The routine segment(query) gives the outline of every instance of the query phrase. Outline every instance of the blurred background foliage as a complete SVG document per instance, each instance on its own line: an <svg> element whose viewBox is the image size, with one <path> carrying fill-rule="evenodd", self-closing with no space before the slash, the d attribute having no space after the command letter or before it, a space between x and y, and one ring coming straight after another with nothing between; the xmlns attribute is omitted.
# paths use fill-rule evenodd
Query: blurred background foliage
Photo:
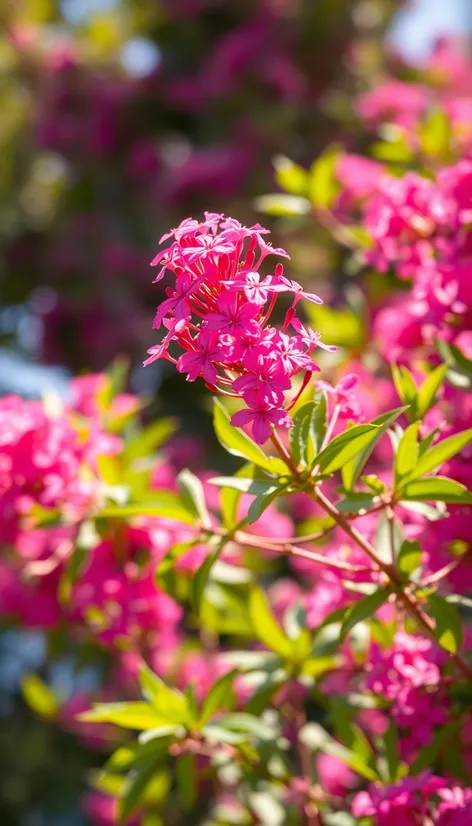
<svg viewBox="0 0 472 826"><path fill-rule="evenodd" d="M409 50L421 47L421 18L416 18L416 35L398 13L405 4L389 0L65 0L3 0L0 11L0 277L2 305L0 312L0 391L36 395L50 382L62 389L69 374L104 368L121 352L131 360L130 388L156 398L151 408L179 414L185 428L205 433L201 384L189 385L159 363L143 371L140 365L146 349L153 343L152 321L162 287L153 286L149 264L161 235L186 216L221 210L249 224L259 220L253 200L276 189L273 158L283 154L307 168L328 144L339 140L358 149L362 134L354 113L354 96L378 83L398 57L385 47L387 32L407 38ZM85 823L76 806L87 772L98 760L73 738L35 719L17 693L21 672L42 666L41 638L9 631L0 636L0 823L4 826L73 826ZM335 309L315 308L314 326L323 325L326 338L360 350L365 332L358 304L335 306L347 276L343 268L345 253L322 226L292 218L277 220L275 228L293 257L289 270L329 298ZM451 21L455 5L438 1L425 9L431 30L436 11ZM52 680L67 693L68 667L64 662ZM80 675L86 686L94 679L93 669L88 665Z"/></svg>

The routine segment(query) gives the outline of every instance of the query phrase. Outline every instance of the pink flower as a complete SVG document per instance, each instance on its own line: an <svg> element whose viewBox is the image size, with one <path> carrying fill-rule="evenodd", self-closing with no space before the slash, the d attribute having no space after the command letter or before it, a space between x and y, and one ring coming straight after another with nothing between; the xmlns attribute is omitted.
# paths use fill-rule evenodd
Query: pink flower
<svg viewBox="0 0 472 826"><path fill-rule="evenodd" d="M429 819L433 822L431 817L432 811L430 798L446 785L445 781L428 773L415 777L405 777L396 785L382 787L370 785L369 790L360 792L356 795L352 803L352 814L356 817L374 817L375 826L419 826Z"/></svg>
<svg viewBox="0 0 472 826"><path fill-rule="evenodd" d="M258 313L258 304L241 304L236 294L229 291L220 295L216 302L216 309L218 312L211 313L206 316L206 322L209 330L218 330L233 335L238 335L247 332L257 332L258 328L257 323L254 318Z"/></svg>
<svg viewBox="0 0 472 826"><path fill-rule="evenodd" d="M335 406L339 408L339 413L342 418L351 418L358 420L360 416L360 406L353 391L359 385L359 379L357 375L353 374L348 374L340 379L340 380L334 387L325 381L317 381L316 384L317 389L324 390L332 399Z"/></svg>
<svg viewBox="0 0 472 826"><path fill-rule="evenodd" d="M251 410L236 414L236 421L253 422L253 432L261 444L269 437L271 425L290 426L291 420L288 411L292 400L284 395L292 389L292 378L301 373L302 390L317 367L309 354L317 346L322 346L317 334L300 326L300 335L291 336L286 332L289 324L296 325L295 307L300 299L320 303L319 297L304 290L301 285L284 277L282 264L276 265L273 275L262 275L258 270L268 255L288 256L284 250L272 248L263 236L268 232L258 224L246 228L234 219L207 212L202 222L188 218L160 240L172 242L153 259L152 266L161 265L155 281L159 281L169 271L175 278L175 285L166 289L167 297L157 310L154 327L164 326L167 332L160 344L150 348L146 365L162 357L176 364L178 372L186 373L188 382L200 376L218 393L241 396ZM295 296L281 333L268 324L278 296L281 292L294 292ZM171 354L178 346L185 352L176 358Z"/></svg>
<svg viewBox="0 0 472 826"><path fill-rule="evenodd" d="M464 789L458 786L439 790L438 794L441 800L437 811L438 813L437 826L469 826L472 822L472 789L468 788Z"/></svg>
<svg viewBox="0 0 472 826"><path fill-rule="evenodd" d="M276 277L269 275L262 279L258 272L251 271L246 273L242 273L236 281L227 283L231 291L243 291L250 302L259 305L264 305L268 299L271 293L281 292L285 291L284 285L279 283Z"/></svg>
<svg viewBox="0 0 472 826"><path fill-rule="evenodd" d="M195 349L181 355L177 363L177 370L183 373L187 373L187 381L195 381L200 375L210 384L215 384L217 380L217 374L214 362L218 361L222 353L222 349L218 344L219 337L217 333L205 328L200 332L198 336L194 341Z"/></svg>
<svg viewBox="0 0 472 826"><path fill-rule="evenodd" d="M245 400L251 409L244 409L233 414L231 421L234 426L241 427L252 423L252 433L256 442L262 444L266 442L270 436L271 432L271 425L280 426L287 428L291 426L291 420L284 410L271 407L267 401L265 396L258 392L253 390L246 393Z"/></svg>

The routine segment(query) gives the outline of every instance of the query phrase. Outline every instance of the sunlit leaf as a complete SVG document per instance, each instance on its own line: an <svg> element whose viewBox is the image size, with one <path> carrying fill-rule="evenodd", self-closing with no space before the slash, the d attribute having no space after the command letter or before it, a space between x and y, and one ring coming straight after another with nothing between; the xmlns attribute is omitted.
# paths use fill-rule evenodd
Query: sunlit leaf
<svg viewBox="0 0 472 826"><path fill-rule="evenodd" d="M443 440L437 444L433 446L425 453L421 456L411 476L416 479L433 470L461 452L466 447L472 442L472 427L470 429L460 432Z"/></svg>
<svg viewBox="0 0 472 826"><path fill-rule="evenodd" d="M206 506L203 486L200 480L189 469L184 469L177 475L177 480L182 500L185 508L193 512L195 516L199 519L203 527L209 527L211 520Z"/></svg>
<svg viewBox="0 0 472 826"><path fill-rule="evenodd" d="M134 702L100 703L94 705L91 709L78 715L78 719L86 722L107 723L111 723L126 729L144 730L157 728L165 726L167 727L169 720L158 713L151 703L140 701Z"/></svg>
<svg viewBox="0 0 472 826"><path fill-rule="evenodd" d="M321 473L332 473L339 469L347 462L375 441L377 428L375 425L367 424L354 426L333 439L323 451L317 455L315 462Z"/></svg>
<svg viewBox="0 0 472 826"><path fill-rule="evenodd" d="M386 602L389 596L389 592L384 589L378 589L376 592L365 597L350 608L345 615L341 626L340 637L343 641L347 635L358 623L366 620L374 616L378 608Z"/></svg>
<svg viewBox="0 0 472 826"><path fill-rule="evenodd" d="M56 697L49 687L35 674L25 674L21 681L21 692L26 703L36 714L45 719L54 719L58 713L59 705Z"/></svg>
<svg viewBox="0 0 472 826"><path fill-rule="evenodd" d="M261 589L255 588L250 592L248 607L249 615L253 628L254 632L259 640L263 642L267 647L283 658L291 656L293 646L292 642L280 627L271 610L265 595Z"/></svg>
<svg viewBox="0 0 472 826"><path fill-rule="evenodd" d="M312 207L310 201L306 198L294 195L282 193L276 193L259 196L254 201L254 209L258 212L274 216L301 216L306 215L310 212Z"/></svg>
<svg viewBox="0 0 472 826"><path fill-rule="evenodd" d="M436 594L431 594L428 599L428 607L436 623L435 636L442 648L451 653L457 653L462 646L463 633L461 619L457 608L442 597Z"/></svg>
<svg viewBox="0 0 472 826"><path fill-rule="evenodd" d="M472 493L469 492L466 486L446 477L438 476L428 478L409 481L402 486L401 493L401 498L422 501L438 501L447 503L468 504L472 504Z"/></svg>
<svg viewBox="0 0 472 826"><path fill-rule="evenodd" d="M439 366L430 373L419 388L417 400L417 414L419 418L423 418L435 402L437 394L444 380L448 367L447 363Z"/></svg>
<svg viewBox="0 0 472 826"><path fill-rule="evenodd" d="M409 577L420 567L422 559L422 549L417 541L404 540L401 545L397 559L397 566L399 571L406 576Z"/></svg>
<svg viewBox="0 0 472 826"><path fill-rule="evenodd" d="M190 720L189 707L185 696L179 691L170 687L143 662L139 670L139 680L142 692L146 698L152 705L160 717L165 718L168 722L186 725Z"/></svg>
<svg viewBox="0 0 472 826"><path fill-rule="evenodd" d="M388 429L407 408L405 407L400 407L387 412L376 418L370 424L377 425L378 429L372 441L358 454L351 460L342 466L342 474L343 484L346 490L351 490L354 484L360 476L368 460L380 439Z"/></svg>
<svg viewBox="0 0 472 826"><path fill-rule="evenodd" d="M406 428L400 441L395 458L395 481L397 483L404 477L411 473L416 466L418 461L419 454L418 437L420 422L415 422Z"/></svg>
<svg viewBox="0 0 472 826"><path fill-rule="evenodd" d="M205 725L213 716L216 712L227 707L231 701L233 692L233 684L237 671L233 670L223 676L213 685L205 698L201 711L199 722L200 725Z"/></svg>
<svg viewBox="0 0 472 826"><path fill-rule="evenodd" d="M292 161L287 157L283 155L277 155L274 159L275 176L280 188L293 195L300 196L305 196L307 192L308 178L308 172L302 167Z"/></svg>

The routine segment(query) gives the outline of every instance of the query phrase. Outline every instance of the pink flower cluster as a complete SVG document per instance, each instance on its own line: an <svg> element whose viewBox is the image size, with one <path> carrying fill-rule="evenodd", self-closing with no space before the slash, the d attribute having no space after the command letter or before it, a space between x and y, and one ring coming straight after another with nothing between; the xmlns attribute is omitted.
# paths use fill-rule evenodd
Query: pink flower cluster
<svg viewBox="0 0 472 826"><path fill-rule="evenodd" d="M24 627L51 629L66 621L79 632L79 636L89 635L107 647L117 648L143 646L162 653L177 644L181 610L174 600L155 586L155 570L160 560L176 542L193 540L195 532L191 527L170 519L140 518L135 527L126 524L102 538L92 529L84 539L82 529L106 501L107 487L100 470L100 457L110 456L117 460L123 449L122 439L107 430L137 411L137 398L128 394L120 394L104 406L101 395L110 379L101 374L72 381L70 400L25 401L13 395L0 400L0 487L1 541L5 549L0 566L0 616L18 619ZM85 558L71 580L69 570L78 543ZM171 472L170 477L173 486L176 472Z"/></svg>
<svg viewBox="0 0 472 826"><path fill-rule="evenodd" d="M368 791L359 792L353 801L352 810L356 817L374 818L375 826L420 826L429 823L439 826L466 826L471 822L472 810L472 790L459 787L450 788L444 779L427 773L416 777L406 777L396 785L381 787L372 785Z"/></svg>
<svg viewBox="0 0 472 826"><path fill-rule="evenodd" d="M152 264L161 266L154 282L160 281L169 270L175 278L175 284L166 290L168 297L159 307L154 322L155 329L164 326L166 333L161 343L149 350L148 364L159 358L165 358L175 363L179 372L186 374L188 382L202 377L210 390L242 399L247 406L233 415L232 424L243 427L251 423L254 439L261 444L269 438L272 426L291 427L289 411L317 368L311 357L312 351L318 346L324 347L318 334L306 329L296 315L296 306L301 299L321 304L319 296L305 292L300 284L285 277L280 262L272 273L264 276L259 270L268 255L288 256L284 249L274 249L264 238L268 231L257 225L247 228L234 219L206 212L204 222L188 219L172 232L162 237L161 242L173 238L172 244L155 257ZM281 330L268 324L280 293L290 293L293 297ZM300 386L291 397L286 397L298 373L303 377ZM176 358L171 351L174 344L185 352ZM287 333L291 326L296 334Z"/></svg>
<svg viewBox="0 0 472 826"><path fill-rule="evenodd" d="M402 733L401 746L404 757L409 760L413 758L421 748L431 742L435 729L447 721L447 697L445 692L441 691L441 667L445 664L447 657L432 641L423 637L410 635L403 632L397 632L391 649L386 649L376 645L371 649L366 666L365 686L370 691L391 702L390 713Z"/></svg>

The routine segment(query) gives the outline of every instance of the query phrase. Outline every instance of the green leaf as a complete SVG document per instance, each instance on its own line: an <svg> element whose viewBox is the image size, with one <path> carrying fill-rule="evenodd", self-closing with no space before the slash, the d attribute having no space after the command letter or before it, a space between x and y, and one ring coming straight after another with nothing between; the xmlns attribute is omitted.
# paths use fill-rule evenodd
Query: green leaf
<svg viewBox="0 0 472 826"><path fill-rule="evenodd" d="M437 476L422 479L418 479L411 481L407 481L401 489L401 498L406 500L429 501L438 501L447 503L468 504L472 504L472 494L468 491L467 487L453 480L446 477Z"/></svg>
<svg viewBox="0 0 472 826"><path fill-rule="evenodd" d="M261 479L245 478L235 476L233 477L215 477L209 480L210 484L220 487L227 487L245 493L253 495L265 495L272 492L278 488L278 484L276 480L265 480Z"/></svg>
<svg viewBox="0 0 472 826"><path fill-rule="evenodd" d="M370 508L374 500L374 494L366 492L354 492L354 491L346 495L348 496L336 504L337 509L343 512L357 512L361 510L365 510Z"/></svg>
<svg viewBox="0 0 472 826"><path fill-rule="evenodd" d="M136 516L151 516L169 518L188 524L194 525L196 520L194 513L185 508L181 500L177 494L172 491L162 489L150 491L146 502L138 502L120 506L112 506L108 507L96 514L96 518L104 519L113 518L126 520Z"/></svg>
<svg viewBox="0 0 472 826"><path fill-rule="evenodd" d="M328 209L332 207L341 188L336 177L336 166L340 156L340 148L336 143L330 146L315 160L310 169L309 176L309 196L312 202L315 206Z"/></svg>
<svg viewBox="0 0 472 826"><path fill-rule="evenodd" d="M36 674L25 674L21 681L21 693L28 707L41 717L45 719L54 719L58 713L59 707L58 702L54 694L42 680Z"/></svg>
<svg viewBox="0 0 472 826"><path fill-rule="evenodd" d="M448 362L448 369L446 375L447 381L454 386L466 390L472 390L472 360L468 359L458 347L436 338L435 343L438 352L445 361Z"/></svg>
<svg viewBox="0 0 472 826"><path fill-rule="evenodd" d="M316 452L320 450L326 431L327 409L326 394L322 391L317 391L314 399L301 407L294 416L294 426L290 432L291 455L297 465L303 462L303 466L312 466Z"/></svg>
<svg viewBox="0 0 472 826"><path fill-rule="evenodd" d="M218 743L223 743L231 745L237 745L242 743L248 738L244 734L235 732L227 728L219 722L217 723L209 723L202 728L202 733L206 740Z"/></svg>
<svg viewBox="0 0 472 826"><path fill-rule="evenodd" d="M105 454L103 455L98 455L96 458L97 465L100 477L108 486L115 486L119 485L120 479L120 465L115 456Z"/></svg>
<svg viewBox="0 0 472 826"><path fill-rule="evenodd" d="M197 614L200 614L202 598L213 566L218 559L223 550L227 540L223 537L208 555L201 566L196 572L192 581L191 588L191 596L193 608Z"/></svg>
<svg viewBox="0 0 472 826"><path fill-rule="evenodd" d="M266 494L257 496L250 505L247 514L247 520L249 524L255 523L266 509L282 494L289 488L292 483L290 479L285 483L267 492Z"/></svg>
<svg viewBox="0 0 472 826"><path fill-rule="evenodd" d="M422 558L422 551L418 542L414 541L404 540L401 545L397 559L397 566L399 571L408 578L421 566Z"/></svg>
<svg viewBox="0 0 472 826"><path fill-rule="evenodd" d="M118 823L123 824L126 820L142 803L145 792L153 777L156 771L158 763L154 761L134 770L129 775L126 781L123 795L119 802L119 808Z"/></svg>
<svg viewBox="0 0 472 826"><path fill-rule="evenodd" d="M241 492L228 487L223 487L220 493L220 497L222 518L224 526L228 529L234 528L238 521L238 508L241 495ZM258 472L253 464L245 464L233 475L237 477L247 478L252 475L249 471Z"/></svg>
<svg viewBox="0 0 472 826"><path fill-rule="evenodd" d="M313 435L313 445L316 446L316 451L319 452L324 441L326 433L328 416L328 409L327 396L325 390L319 390L315 392L313 401L315 402L314 418L312 427ZM309 460L307 455L307 461L311 461L311 459Z"/></svg>
<svg viewBox="0 0 472 826"><path fill-rule="evenodd" d="M374 493L378 495L386 491L386 487L383 481L379 479L376 475L371 474L363 476L360 477L361 481L369 487Z"/></svg>
<svg viewBox="0 0 472 826"><path fill-rule="evenodd" d="M306 198L289 194L279 193L262 195L254 199L254 209L258 212L278 217L289 216L301 216L309 214L312 208L310 201Z"/></svg>
<svg viewBox="0 0 472 826"><path fill-rule="evenodd" d="M161 741L165 742L185 735L185 728L179 724L169 723L166 725L158 728L145 730L138 736L139 743L144 746L147 746L154 743L156 752L161 753Z"/></svg>
<svg viewBox="0 0 472 826"><path fill-rule="evenodd" d="M248 608L249 616L256 637L266 645L270 649L283 658L290 658L293 647L293 643L283 631L274 616L270 608L264 593L261 589L256 588L251 591L249 597Z"/></svg>
<svg viewBox="0 0 472 826"><path fill-rule="evenodd" d="M309 463L306 458L309 446L311 447L312 453L311 459L313 459L316 452L313 448L313 422L316 405L314 401L310 401L299 409L294 416L294 425L290 432L290 452L295 463L298 467L303 460L304 465Z"/></svg>
<svg viewBox="0 0 472 826"><path fill-rule="evenodd" d="M92 709L78 715L78 719L84 722L111 723L123 728L146 731L145 730L163 727L167 727L169 720L158 713L151 703L138 701L132 702L103 703L95 704Z"/></svg>
<svg viewBox="0 0 472 826"><path fill-rule="evenodd" d="M199 725L204 725L213 717L215 713L225 708L230 704L233 694L233 683L237 674L237 670L233 670L222 676L218 681L214 683L206 697L203 704L199 721Z"/></svg>
<svg viewBox="0 0 472 826"><path fill-rule="evenodd" d="M398 502L402 507L414 513L417 513L424 517L429 521L437 521L444 518L445 506L441 505L442 510L425 503L426 502L410 501L402 501Z"/></svg>
<svg viewBox="0 0 472 826"><path fill-rule="evenodd" d="M350 767L361 776L372 782L378 780L379 776L376 770L365 762L362 757L335 740L317 723L308 723L302 729L300 733L300 739L311 749L315 751L320 751L335 757Z"/></svg>
<svg viewBox="0 0 472 826"><path fill-rule="evenodd" d="M370 148L370 152L373 157L386 163L399 164L406 164L411 162L413 158L413 154L411 149L403 138L399 138L393 141L384 141L374 143Z"/></svg>
<svg viewBox="0 0 472 826"><path fill-rule="evenodd" d="M171 723L186 725L190 723L190 717L188 701L181 692L166 685L144 662L139 669L139 680L142 692L147 700L152 704L159 716Z"/></svg>
<svg viewBox="0 0 472 826"><path fill-rule="evenodd" d="M459 453L472 442L472 427L445 439L432 447L423 455L422 454L410 478L418 478L438 467Z"/></svg>
<svg viewBox="0 0 472 826"><path fill-rule="evenodd" d="M437 394L444 380L448 368L448 364L443 364L432 371L425 380L419 389L417 401L417 417L422 419L435 402Z"/></svg>
<svg viewBox="0 0 472 826"><path fill-rule="evenodd" d="M388 769L388 778L389 782L394 783L399 779L401 766L400 759L398 734L395 722L391 721L389 726L385 732L381 739Z"/></svg>
<svg viewBox="0 0 472 826"><path fill-rule="evenodd" d="M187 753L179 757L177 761L177 781L181 799L183 802L186 810L190 812L195 805L197 797L197 777L196 760L195 755Z"/></svg>
<svg viewBox="0 0 472 826"><path fill-rule="evenodd" d="M351 706L342 698L334 698L329 701L330 709L336 735L349 750L362 759L365 764L374 767L375 763L375 754L366 736L361 729L354 721L357 710Z"/></svg>
<svg viewBox="0 0 472 826"><path fill-rule="evenodd" d="M321 453L319 453L315 459L315 463L321 473L332 473L339 469L347 462L371 444L375 438L378 428L374 425L366 424L352 427L343 433L334 438Z"/></svg>
<svg viewBox="0 0 472 826"><path fill-rule="evenodd" d="M126 462L130 462L143 457L147 458L154 454L161 445L176 431L177 425L174 419L167 418L158 419L140 430L128 440L125 446L124 457Z"/></svg>
<svg viewBox="0 0 472 826"><path fill-rule="evenodd" d="M419 126L418 133L421 148L424 154L428 156L440 157L449 154L451 143L452 132L450 119L447 114L442 108L435 106L428 114L424 122Z"/></svg>
<svg viewBox="0 0 472 826"><path fill-rule="evenodd" d="M291 678L289 673L280 668L273 673L268 673L264 680L254 692L246 707L245 711L251 714L260 715L270 706L274 695L279 688Z"/></svg>
<svg viewBox="0 0 472 826"><path fill-rule="evenodd" d="M150 759L162 759L167 755L170 744L175 739L167 734L159 738L154 738L144 743L137 741L129 741L122 745L110 756L105 764L105 770L111 772L124 772L143 763L148 763Z"/></svg>
<svg viewBox="0 0 472 826"><path fill-rule="evenodd" d="M430 612L436 622L435 636L442 648L451 653L455 654L460 650L462 643L463 633L460 615L456 607L437 594L431 594L428 599L428 604Z"/></svg>
<svg viewBox="0 0 472 826"><path fill-rule="evenodd" d="M334 670L340 665L339 658L327 655L323 656L312 656L305 660L302 665L302 674L316 679L330 671Z"/></svg>
<svg viewBox="0 0 472 826"><path fill-rule="evenodd" d="M410 421L416 420L417 400L417 388L413 377L409 370L404 366L392 365L392 375L395 387L400 398L404 405L410 407L405 413Z"/></svg>
<svg viewBox="0 0 472 826"><path fill-rule="evenodd" d="M428 435L428 436L421 440L419 444L419 457L423 456L430 448L433 442L440 431L440 428L434 428Z"/></svg>
<svg viewBox="0 0 472 826"><path fill-rule="evenodd" d="M257 738L263 740L274 740L277 733L277 729L262 720L258 716L245 712L234 712L223 717L220 722L226 728L233 731L241 732L253 735Z"/></svg>
<svg viewBox="0 0 472 826"><path fill-rule="evenodd" d="M244 458L272 474L274 465L271 459L265 455L263 451L241 430L231 425L230 416L224 407L218 399L214 399L214 417L213 417L215 432L220 443L230 454Z"/></svg>
<svg viewBox="0 0 472 826"><path fill-rule="evenodd" d="M407 408L405 406L388 411L375 419L370 423L378 427L376 434L371 443L354 458L342 466L342 476L344 488L348 491L352 489L355 483L361 474L377 443L387 430Z"/></svg>
<svg viewBox="0 0 472 826"><path fill-rule="evenodd" d="M379 589L353 605L346 613L342 622L340 633L340 639L344 640L348 633L360 622L373 617L378 608L388 600L389 592L383 589Z"/></svg>
<svg viewBox="0 0 472 826"><path fill-rule="evenodd" d="M348 307L334 308L305 301L302 306L308 317L311 326L319 332L323 341L327 344L345 348L357 352L364 346L366 337L366 326L363 314Z"/></svg>
<svg viewBox="0 0 472 826"><path fill-rule="evenodd" d="M129 373L130 361L129 357L125 355L118 355L106 370L104 378L105 378L103 389L99 390L99 397L104 409L108 409L111 403L116 396L124 391Z"/></svg>
<svg viewBox="0 0 472 826"><path fill-rule="evenodd" d="M188 469L184 469L177 475L177 480L183 504L186 509L194 513L195 517L199 519L203 527L208 528L211 523L211 520L206 506L203 486L200 480Z"/></svg>
<svg viewBox="0 0 472 826"><path fill-rule="evenodd" d="M416 466L418 461L419 454L418 437L420 422L415 422L408 427L403 434L399 444L395 459L395 479L396 485L404 477L411 473Z"/></svg>
<svg viewBox="0 0 472 826"><path fill-rule="evenodd" d="M394 559L396 559L398 553L404 537L400 525L399 520L395 517L393 520L393 530L385 513L386 512L382 512L378 520L375 538L375 546L377 554L382 561L390 563ZM392 538L393 540L393 549L392 546Z"/></svg>
<svg viewBox="0 0 472 826"><path fill-rule="evenodd" d="M274 159L275 174L276 180L280 187L287 192L293 195L300 196L305 196L307 191L308 177L307 170L296 164L287 157L283 155L277 155Z"/></svg>

